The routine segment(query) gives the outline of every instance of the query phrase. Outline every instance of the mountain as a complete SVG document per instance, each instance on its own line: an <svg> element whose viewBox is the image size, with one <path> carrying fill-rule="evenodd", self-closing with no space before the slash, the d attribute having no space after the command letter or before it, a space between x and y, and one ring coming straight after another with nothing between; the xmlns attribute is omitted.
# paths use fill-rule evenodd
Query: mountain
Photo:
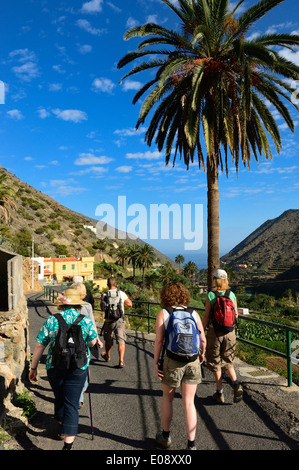
<svg viewBox="0 0 299 470"><path fill-rule="evenodd" d="M60 255L85 256L95 256L95 261L103 260L111 261L117 257L117 246L123 243L130 244L145 245L143 241L126 233L126 240L122 231L120 241L116 229L115 234L115 239L108 238L107 233L111 232L112 226L104 229L104 223L76 212L60 204L52 198L19 179L19 178L2 167L0 172L7 175L7 182L14 190L16 194L15 203L16 207L11 212L11 219L8 225L0 225L0 244L5 249L10 249L26 257L32 257L32 240L34 240L34 256L55 257ZM175 265L173 260L152 247L160 263L163 264L167 261Z"/></svg>
<svg viewBox="0 0 299 470"><path fill-rule="evenodd" d="M265 222L228 253L221 258L222 262L232 268L242 265L249 265L250 271L258 269L273 278L280 273L285 272L299 262L299 210L295 209L291 209L286 211L278 217Z"/></svg>

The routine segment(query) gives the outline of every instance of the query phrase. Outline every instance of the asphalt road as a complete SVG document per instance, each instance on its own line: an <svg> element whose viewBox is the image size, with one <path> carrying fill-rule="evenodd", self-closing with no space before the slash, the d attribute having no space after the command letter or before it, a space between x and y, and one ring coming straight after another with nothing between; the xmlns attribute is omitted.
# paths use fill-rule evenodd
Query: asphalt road
<svg viewBox="0 0 299 470"><path fill-rule="evenodd" d="M85 393L84 405L80 410L79 431L73 450L140 451L156 452L155 434L160 428L161 385L155 375L153 367L154 335L137 334L128 331L124 369L118 369L118 357L116 344L112 349L111 361L107 363L102 359L92 360L90 368L90 393ZM211 399L215 389L213 375L205 368L205 376L197 391L196 406L198 413L198 422L196 444L198 450L299 450L297 434L292 433L287 416L276 417L281 412L260 394L252 393L245 387L244 400L238 404L233 403L232 389L228 380L224 379L225 404L217 404ZM42 360L38 370L38 384L29 386L33 397L37 404L38 413L33 424L27 433L25 446L30 449L57 450L62 449L62 442L56 439L55 434L56 430L53 418L53 397ZM35 297L29 297L28 301L30 328L30 346L33 351L37 331L53 309L49 302L44 303L40 293ZM180 452L186 448L186 436L182 402L179 391L175 394L173 419L171 431L173 451ZM92 421L90 413L90 396L92 412ZM261 387L268 386L264 381ZM91 433L92 422L93 436Z"/></svg>

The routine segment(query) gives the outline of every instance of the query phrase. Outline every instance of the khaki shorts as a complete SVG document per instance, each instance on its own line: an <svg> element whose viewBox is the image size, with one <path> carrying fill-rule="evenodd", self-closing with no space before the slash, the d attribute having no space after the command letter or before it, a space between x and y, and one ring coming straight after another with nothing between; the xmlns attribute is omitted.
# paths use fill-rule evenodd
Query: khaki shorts
<svg viewBox="0 0 299 470"><path fill-rule="evenodd" d="M197 384L201 383L201 367L200 362L198 357L195 362L184 363L171 359L165 356L163 370L164 376L161 383L171 387L176 388L180 386L182 381L186 384Z"/></svg>
<svg viewBox="0 0 299 470"><path fill-rule="evenodd" d="M217 335L213 327L209 327L207 335L206 362L208 369L214 372L223 369L227 369L233 366L233 362L235 357L236 339L235 330L231 332L224 334L217 331Z"/></svg>
<svg viewBox="0 0 299 470"><path fill-rule="evenodd" d="M117 344L121 344L126 342L125 324L124 319L118 319L120 320L110 322L106 321L105 321L103 329L103 335L104 341L108 344L112 346L113 344L113 340L115 339Z"/></svg>

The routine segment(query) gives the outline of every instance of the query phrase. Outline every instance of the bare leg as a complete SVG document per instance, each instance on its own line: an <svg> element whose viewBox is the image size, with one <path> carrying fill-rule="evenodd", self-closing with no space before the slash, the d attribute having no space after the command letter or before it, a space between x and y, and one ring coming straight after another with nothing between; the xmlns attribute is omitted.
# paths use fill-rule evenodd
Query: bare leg
<svg viewBox="0 0 299 470"><path fill-rule="evenodd" d="M162 402L161 411L162 427L164 431L169 432L173 414L173 409L172 404L175 392L175 388L162 384L163 395Z"/></svg>
<svg viewBox="0 0 299 470"><path fill-rule="evenodd" d="M197 387L197 384L186 384L182 382L181 385L181 391L184 410L186 431L189 441L194 441L196 435L197 417L197 413L194 400Z"/></svg>
<svg viewBox="0 0 299 470"><path fill-rule="evenodd" d="M124 363L125 346L125 343L119 343L118 345L119 361L120 363Z"/></svg>

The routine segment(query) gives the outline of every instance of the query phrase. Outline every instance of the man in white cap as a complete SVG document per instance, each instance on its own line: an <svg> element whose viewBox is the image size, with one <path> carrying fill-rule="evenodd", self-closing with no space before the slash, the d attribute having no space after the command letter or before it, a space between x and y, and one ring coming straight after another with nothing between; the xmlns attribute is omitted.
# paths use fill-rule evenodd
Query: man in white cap
<svg viewBox="0 0 299 470"><path fill-rule="evenodd" d="M203 327L208 329L207 338L206 361L208 369L214 373L216 384L216 391L213 397L218 403L224 403L224 396L222 384L222 369L228 374L232 382L232 386L234 391L234 403L241 401L243 393L243 389L238 380L233 364L235 356L236 341L235 326L235 321L238 316L237 300L235 294L229 289L228 278L226 271L218 268L214 273L213 278L215 289L211 291L207 294L205 309L205 314L203 320ZM224 306L225 315L221 316L221 311L218 315L218 305Z"/></svg>

